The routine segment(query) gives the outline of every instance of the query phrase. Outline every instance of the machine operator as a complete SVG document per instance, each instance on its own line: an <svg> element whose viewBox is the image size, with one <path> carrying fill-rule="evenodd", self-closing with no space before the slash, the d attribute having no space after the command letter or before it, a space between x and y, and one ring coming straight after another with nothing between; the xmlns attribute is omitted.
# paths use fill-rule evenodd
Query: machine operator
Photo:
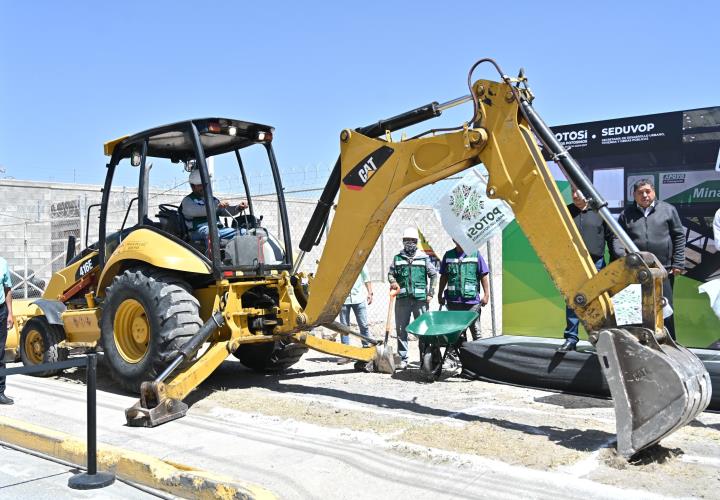
<svg viewBox="0 0 720 500"><path fill-rule="evenodd" d="M196 241L207 241L209 231L205 204L204 189L199 170L193 169L190 173L189 178L189 182L192 192L184 197L181 206L182 213L191 238ZM242 201L237 205L233 206L227 201L221 201L216 198L213 198L216 216L223 214L234 216L239 214L248 207L247 201ZM220 240L227 240L233 238L236 232L235 228L219 227L218 232Z"/></svg>

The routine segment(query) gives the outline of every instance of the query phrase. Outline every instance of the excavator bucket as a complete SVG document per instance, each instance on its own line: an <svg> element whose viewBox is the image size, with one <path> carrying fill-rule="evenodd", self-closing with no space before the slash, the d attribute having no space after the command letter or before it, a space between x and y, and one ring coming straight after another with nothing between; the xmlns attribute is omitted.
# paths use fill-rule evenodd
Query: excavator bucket
<svg viewBox="0 0 720 500"><path fill-rule="evenodd" d="M597 352L614 401L616 418L617 452L628 459L641 450L658 442L663 438L688 423L705 410L711 400L711 384L709 374L700 360L685 348L676 344L668 335L662 342L658 342L651 330L633 327L600 330L596 346Z"/></svg>

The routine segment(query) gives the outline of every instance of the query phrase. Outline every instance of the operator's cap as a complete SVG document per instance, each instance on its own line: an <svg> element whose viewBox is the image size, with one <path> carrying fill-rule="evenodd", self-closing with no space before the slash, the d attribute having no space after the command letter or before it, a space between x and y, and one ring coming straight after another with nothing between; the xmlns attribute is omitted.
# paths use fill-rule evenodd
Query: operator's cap
<svg viewBox="0 0 720 500"><path fill-rule="evenodd" d="M418 240L418 234L417 229L410 227L409 227L404 230L403 234L402 239L411 239Z"/></svg>
<svg viewBox="0 0 720 500"><path fill-rule="evenodd" d="M202 183L201 177L198 169L194 169L190 172L189 179L189 183L193 185L201 185Z"/></svg>

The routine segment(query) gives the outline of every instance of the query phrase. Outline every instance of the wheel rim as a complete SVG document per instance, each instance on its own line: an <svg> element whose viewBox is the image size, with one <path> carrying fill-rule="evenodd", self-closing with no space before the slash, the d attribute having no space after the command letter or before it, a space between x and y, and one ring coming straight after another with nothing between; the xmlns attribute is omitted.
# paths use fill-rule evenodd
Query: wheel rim
<svg viewBox="0 0 720 500"><path fill-rule="evenodd" d="M25 340L24 349L27 359L33 364L43 364L44 344L40 331L33 329L28 332Z"/></svg>
<svg viewBox="0 0 720 500"><path fill-rule="evenodd" d="M113 325L114 329L114 336L115 344L120 355L123 359L129 363L135 364L140 362L147 354L150 335L150 329L145 311L141 303L134 299L127 299L121 303L116 312Z"/></svg>

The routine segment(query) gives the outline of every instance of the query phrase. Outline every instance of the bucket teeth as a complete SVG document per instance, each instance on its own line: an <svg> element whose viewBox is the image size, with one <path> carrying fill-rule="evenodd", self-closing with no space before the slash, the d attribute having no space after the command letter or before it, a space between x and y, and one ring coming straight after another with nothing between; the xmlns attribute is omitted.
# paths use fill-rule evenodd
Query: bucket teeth
<svg viewBox="0 0 720 500"><path fill-rule="evenodd" d="M668 336L660 344L648 329L629 327L603 330L599 331L596 349L614 401L616 417L617 447L618 453L628 458L643 449L654 444L691 421L707 408L711 397L711 385L709 375L701 361L687 349L677 344Z"/></svg>

